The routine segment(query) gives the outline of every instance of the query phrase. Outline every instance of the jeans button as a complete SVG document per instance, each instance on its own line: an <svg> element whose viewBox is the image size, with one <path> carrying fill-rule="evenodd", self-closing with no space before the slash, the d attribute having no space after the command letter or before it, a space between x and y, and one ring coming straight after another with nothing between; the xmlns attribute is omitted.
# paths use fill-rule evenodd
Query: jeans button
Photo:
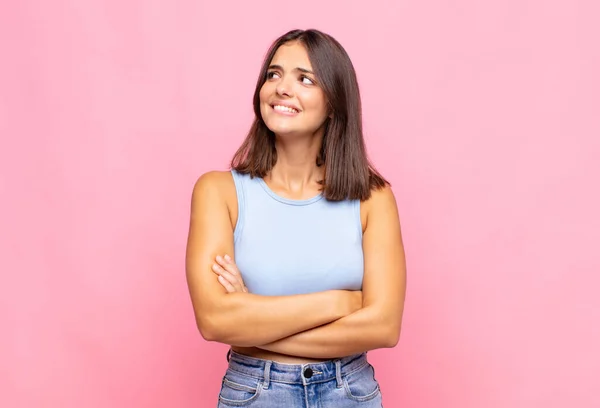
<svg viewBox="0 0 600 408"><path fill-rule="evenodd" d="M303 374L306 379L311 378L313 374L313 370L309 367L308 367L304 370Z"/></svg>

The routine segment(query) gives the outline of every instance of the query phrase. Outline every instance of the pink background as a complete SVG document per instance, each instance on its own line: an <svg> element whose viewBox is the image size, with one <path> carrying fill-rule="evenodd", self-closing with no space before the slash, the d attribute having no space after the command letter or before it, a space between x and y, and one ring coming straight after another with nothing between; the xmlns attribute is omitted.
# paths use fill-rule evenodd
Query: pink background
<svg viewBox="0 0 600 408"><path fill-rule="evenodd" d="M600 90L599 3L593 0L399 1L280 2L138 1L3 1L0 5L0 333L0 407L213 407L226 363L224 345L204 343L196 329L183 273L191 188L198 175L210 169L224 169L246 132L252 119L251 98L262 57L271 41L290 28L320 28L339 39L353 58L362 88L368 149L375 163L392 182L398 199L408 259L409 281L402 337L397 349L371 352L387 407L452 408L600 407L600 254Z"/></svg>

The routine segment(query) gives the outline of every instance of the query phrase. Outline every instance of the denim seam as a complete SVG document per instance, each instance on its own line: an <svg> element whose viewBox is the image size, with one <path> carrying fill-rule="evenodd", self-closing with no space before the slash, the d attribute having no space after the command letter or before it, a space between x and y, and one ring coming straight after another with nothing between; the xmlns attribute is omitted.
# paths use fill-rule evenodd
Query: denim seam
<svg viewBox="0 0 600 408"><path fill-rule="evenodd" d="M260 380L264 380L264 374L265 367L251 367L252 370L260 370L263 374L261 376L250 374L236 370L235 368L229 367L229 370L247 378L250 378ZM349 375L353 374L357 372L370 364L368 361L364 361L357 367L347 372L343 372L343 365L342 368L342 376L345 377ZM272 377L272 373L271 371L270 382L280 383L293 385L294 384L302 384L302 381L290 381L280 380ZM337 379L334 375L333 377L324 379L317 381L313 381L309 384L318 384L326 382ZM356 359L352 359L349 363L352 363Z"/></svg>
<svg viewBox="0 0 600 408"><path fill-rule="evenodd" d="M229 370L239 375L249 378L259 380L264 380L264 376L257 376L235 370L234 368L229 367ZM278 379L271 376L270 381L271 382L287 384L293 385L296 384L302 384L302 381L287 381ZM334 380L337 378L334 376L332 377L328 378L317 381L313 381L308 384L318 384Z"/></svg>
<svg viewBox="0 0 600 408"><path fill-rule="evenodd" d="M232 381L224 377L223 381L226 385L233 389L240 391L251 392L256 392L256 388L251 386L243 385L245 384L240 384L234 381Z"/></svg>
<svg viewBox="0 0 600 408"><path fill-rule="evenodd" d="M239 371L233 368L229 367L229 370L244 377L253 379L262 380L263 378L263 376L257 376ZM263 370L261 367L261 371Z"/></svg>
<svg viewBox="0 0 600 408"><path fill-rule="evenodd" d="M254 393L250 398L243 400L234 400L225 398L220 395L219 396L219 400L224 403L229 405L236 406L245 406L245 405L250 403L259 397L261 393L262 387L262 381L259 381L259 382ZM237 391L241 391L243 390L239 390Z"/></svg>
<svg viewBox="0 0 600 408"><path fill-rule="evenodd" d="M370 363L368 362L364 362L364 363L360 365L360 366L356 368L351 371L344 373L342 373L343 376L347 376L357 372L362 369Z"/></svg>
<svg viewBox="0 0 600 408"><path fill-rule="evenodd" d="M356 396L351 393L347 380L345 380L344 383L344 389L348 397L352 400L359 402L364 402L369 401L377 397L381 392L380 388L378 383L375 390L369 394L365 396Z"/></svg>

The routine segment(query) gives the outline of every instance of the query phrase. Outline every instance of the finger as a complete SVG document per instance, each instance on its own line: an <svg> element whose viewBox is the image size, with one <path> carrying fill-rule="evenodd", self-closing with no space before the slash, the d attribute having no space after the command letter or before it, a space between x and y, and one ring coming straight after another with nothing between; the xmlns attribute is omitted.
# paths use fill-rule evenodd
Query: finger
<svg viewBox="0 0 600 408"><path fill-rule="evenodd" d="M219 283L221 283L223 287L224 286L228 293L232 293L236 292L236 290L226 279L219 275L218 278Z"/></svg>
<svg viewBox="0 0 600 408"><path fill-rule="evenodd" d="M241 279L241 274L235 263L231 262L227 262L223 257L217 256L216 259L217 263L226 270L235 275L240 277L240 281Z"/></svg>
<svg viewBox="0 0 600 408"><path fill-rule="evenodd" d="M221 276L227 280L238 292L243 292L243 288L244 286L236 277L231 274L227 272L222 273L218 276Z"/></svg>
<svg viewBox="0 0 600 408"><path fill-rule="evenodd" d="M243 279L239 270L233 260L227 253L224 257L219 256L219 255L215 258L219 265L224 269L233 275L238 279L241 286L240 289L246 293L249 293L246 287Z"/></svg>
<svg viewBox="0 0 600 408"><path fill-rule="evenodd" d="M217 263L219 263L222 267L226 268L231 267L235 268L237 271L237 267L234 262L232 262L231 258L226 255L223 257L218 255L215 259L216 259Z"/></svg>
<svg viewBox="0 0 600 408"><path fill-rule="evenodd" d="M242 286L236 278L232 275L226 272L224 272L220 274L219 273L218 278L221 278L224 282L228 283L235 292L243 292L243 284Z"/></svg>
<svg viewBox="0 0 600 408"><path fill-rule="evenodd" d="M234 275L228 271L216 264L213 264L213 271L230 283L236 290L242 292L244 285L240 278Z"/></svg>

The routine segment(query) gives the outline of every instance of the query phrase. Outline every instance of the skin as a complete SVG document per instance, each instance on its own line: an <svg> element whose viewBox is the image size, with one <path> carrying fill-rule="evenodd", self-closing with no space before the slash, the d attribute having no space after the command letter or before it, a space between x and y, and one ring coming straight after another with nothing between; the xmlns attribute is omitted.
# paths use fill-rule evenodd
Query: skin
<svg viewBox="0 0 600 408"><path fill-rule="evenodd" d="M266 81L260 92L260 110L265 124L276 134L277 163L265 180L275 192L291 199L304 199L320 194L320 185L316 182L323 178L323 169L316 166L315 161L323 140L325 121L328 115L326 98L316 79L307 53L303 45L294 42L280 47L275 54L271 62ZM300 109L296 116L287 116L276 111L272 106L278 103L290 104Z"/></svg>
<svg viewBox="0 0 600 408"><path fill-rule="evenodd" d="M199 329L205 339L230 344L233 350L246 355L287 363L304 363L339 357L379 348L394 347L399 339L406 285L405 258L395 197L389 187L374 192L369 200L361 203L361 215L365 268L362 291L332 291L303 295L272 297L257 296L249 293L243 282L243 273L235 264L233 249L233 233L237 220L237 197L230 172L211 172L202 176L195 185L192 200L192 216L186 261L186 273ZM329 115L326 98L315 77L305 48L298 42L281 46L273 58L267 80L260 91L260 107L264 122L276 134L277 163L264 181L278 194L291 199L305 199L320 194L319 181L323 176L322 169L314 164L322 142L325 122ZM294 105L298 113L279 112L272 107L277 104Z"/></svg>

